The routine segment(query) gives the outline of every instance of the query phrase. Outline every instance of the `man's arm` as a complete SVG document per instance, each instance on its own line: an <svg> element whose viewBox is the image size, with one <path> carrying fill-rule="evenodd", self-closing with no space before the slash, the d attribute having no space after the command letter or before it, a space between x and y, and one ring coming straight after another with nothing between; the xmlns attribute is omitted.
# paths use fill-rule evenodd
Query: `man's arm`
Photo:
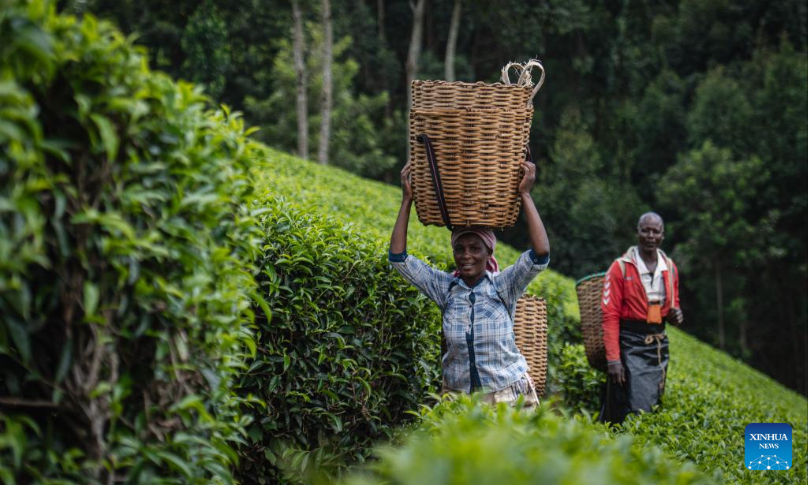
<svg viewBox="0 0 808 485"><path fill-rule="evenodd" d="M673 306L668 314L666 319L668 322L678 326L682 325L684 320L682 311L680 307L679 296L679 284L678 269L673 261L670 260L669 276L672 280L672 290L673 294L668 298L672 298Z"/></svg>
<svg viewBox="0 0 808 485"><path fill-rule="evenodd" d="M619 263L615 261L611 266L605 277L601 301L603 336L609 375L614 382L622 385L626 381L621 361L619 344L620 316L624 290L624 280Z"/></svg>

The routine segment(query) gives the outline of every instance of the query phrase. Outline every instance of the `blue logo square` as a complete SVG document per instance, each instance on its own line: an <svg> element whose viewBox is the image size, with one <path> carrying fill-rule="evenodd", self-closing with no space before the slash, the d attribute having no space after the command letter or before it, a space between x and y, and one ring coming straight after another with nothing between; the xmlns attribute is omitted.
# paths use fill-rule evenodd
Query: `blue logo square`
<svg viewBox="0 0 808 485"><path fill-rule="evenodd" d="M789 470L793 464L792 459L792 429L789 424L781 423L753 423L747 425L745 429L745 460L744 467L748 470Z"/></svg>

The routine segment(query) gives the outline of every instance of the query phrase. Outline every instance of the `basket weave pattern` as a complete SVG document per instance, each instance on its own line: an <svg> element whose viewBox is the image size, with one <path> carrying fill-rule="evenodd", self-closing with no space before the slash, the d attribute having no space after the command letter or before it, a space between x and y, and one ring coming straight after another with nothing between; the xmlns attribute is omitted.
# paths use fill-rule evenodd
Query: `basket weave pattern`
<svg viewBox="0 0 808 485"><path fill-rule="evenodd" d="M534 382L537 394L542 397L545 391L547 368L547 312L545 299L528 295L524 295L518 300L514 320L514 331L516 344L520 351L527 361L529 368L528 372Z"/></svg>
<svg viewBox="0 0 808 485"><path fill-rule="evenodd" d="M576 287L578 297L581 321L581 329L586 356L590 366L598 370L606 372L606 358L603 337L601 301L605 274L598 274L582 280Z"/></svg>
<svg viewBox="0 0 808 485"><path fill-rule="evenodd" d="M514 225L521 206L517 191L522 175L521 163L525 157L533 111L531 101L533 89L529 86L416 80L412 82L412 108L410 114L410 152L412 167L412 185L416 209L420 221L425 225L445 226L438 204L424 146L416 140L418 135L425 134L431 139L443 184L444 194L451 224L455 226L479 225L498 228Z"/></svg>

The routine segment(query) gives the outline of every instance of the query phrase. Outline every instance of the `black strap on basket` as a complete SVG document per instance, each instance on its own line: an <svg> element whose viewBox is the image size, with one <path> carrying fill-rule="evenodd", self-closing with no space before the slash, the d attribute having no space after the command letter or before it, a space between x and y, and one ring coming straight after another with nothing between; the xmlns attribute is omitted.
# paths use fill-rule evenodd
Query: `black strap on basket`
<svg viewBox="0 0 808 485"><path fill-rule="evenodd" d="M424 144L428 162L431 173L436 196L442 219L444 223L449 230L453 230L446 205L444 193L439 171L433 148L428 135L423 134L416 137L417 141Z"/></svg>
<svg viewBox="0 0 808 485"><path fill-rule="evenodd" d="M446 205L444 193L439 170L430 138L425 134L415 136L417 141L424 144L428 162L432 177L435 192L438 204L444 224L450 231L453 230ZM525 160L530 163L535 164L529 145L526 146Z"/></svg>

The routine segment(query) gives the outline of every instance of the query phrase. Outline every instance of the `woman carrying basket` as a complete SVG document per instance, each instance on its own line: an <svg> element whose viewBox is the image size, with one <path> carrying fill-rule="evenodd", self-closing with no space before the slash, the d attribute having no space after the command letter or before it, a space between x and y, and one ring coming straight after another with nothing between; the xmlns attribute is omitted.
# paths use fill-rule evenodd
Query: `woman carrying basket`
<svg viewBox="0 0 808 485"><path fill-rule="evenodd" d="M413 197L410 178L411 168L409 163L401 170L402 203L391 238L389 259L393 266L404 278L437 304L443 315L442 325L447 347L446 354L442 357L443 392L482 392L484 401L492 403L502 402L515 403L519 396L524 396L525 407L535 406L538 402L535 387L528 373L527 362L516 346L513 329L513 316L516 303L532 279L548 266L550 248L546 231L530 194L536 175L535 164L523 162L525 174L518 189L525 212L532 249L522 254L514 265L500 272L494 254L496 239L491 229L476 227L458 227L453 230L451 240L456 270L453 274L438 271L406 253L408 224Z"/></svg>

